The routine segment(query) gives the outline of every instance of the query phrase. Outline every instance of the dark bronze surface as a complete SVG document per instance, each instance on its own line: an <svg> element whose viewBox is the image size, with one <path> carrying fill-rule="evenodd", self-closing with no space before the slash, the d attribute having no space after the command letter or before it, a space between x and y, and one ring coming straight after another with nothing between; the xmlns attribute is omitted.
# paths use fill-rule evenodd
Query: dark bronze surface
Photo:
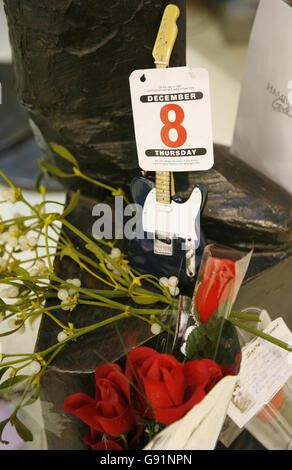
<svg viewBox="0 0 292 470"><path fill-rule="evenodd" d="M82 170L91 176L126 183L129 177L128 170L138 168L130 101L129 76L133 70L154 67L152 51L164 8L169 2L165 0L129 0L108 2L100 0L32 0L25 2L21 0L6 0L4 4L8 19L10 39L13 51L17 91L20 101L30 112L43 156L49 159L55 158L47 145L51 140L64 145L78 158ZM178 35L171 59L171 66L185 66L185 0L172 1L179 6ZM60 166L66 166L61 161Z"/></svg>
<svg viewBox="0 0 292 470"><path fill-rule="evenodd" d="M0 120L1 124L0 131L0 152L22 141L31 135L31 130L29 126L27 111L19 104L14 91L14 84L13 69L11 64L0 64L1 101L0 112Z"/></svg>
<svg viewBox="0 0 292 470"><path fill-rule="evenodd" d="M203 222L205 234L209 239L239 248L245 249L249 247L261 252L270 252L276 254L291 248L292 244L292 195L263 175L252 168L244 162L232 155L227 147L220 145L215 145L215 165L211 170L204 172L193 172L181 178L179 173L176 174L176 189L182 188L183 194L196 183L204 183L208 189L208 199L203 214Z"/></svg>
<svg viewBox="0 0 292 470"><path fill-rule="evenodd" d="M33 189L35 184L36 179L40 173L40 169L37 160L40 156L40 151L33 136L29 123L29 118L27 110L19 104L15 91L13 69L12 64L4 63L0 63L0 82L2 89L1 95L2 99L0 107L0 120L1 124L0 131L0 168L13 182L17 186L22 188ZM63 188L55 179L49 178L48 190L59 190ZM1 183L6 183L1 178Z"/></svg>

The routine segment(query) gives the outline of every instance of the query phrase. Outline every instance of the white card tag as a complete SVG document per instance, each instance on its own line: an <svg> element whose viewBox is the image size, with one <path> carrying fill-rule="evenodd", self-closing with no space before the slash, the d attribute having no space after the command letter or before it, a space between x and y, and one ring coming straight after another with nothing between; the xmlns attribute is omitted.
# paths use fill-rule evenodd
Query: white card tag
<svg viewBox="0 0 292 470"><path fill-rule="evenodd" d="M134 124L139 165L144 171L199 171L210 169L214 164L209 83L209 74L204 68L192 69L188 67L178 67L174 68L168 68L137 70L130 75L130 85Z"/></svg>
<svg viewBox="0 0 292 470"><path fill-rule="evenodd" d="M273 397L285 384L292 375L292 353L285 350L260 338L256 338L245 346L242 350L242 359L240 371L231 402L228 411L229 416L240 428L246 425ZM292 344L292 334L282 318L278 318L269 324L269 326L263 331L285 342Z"/></svg>

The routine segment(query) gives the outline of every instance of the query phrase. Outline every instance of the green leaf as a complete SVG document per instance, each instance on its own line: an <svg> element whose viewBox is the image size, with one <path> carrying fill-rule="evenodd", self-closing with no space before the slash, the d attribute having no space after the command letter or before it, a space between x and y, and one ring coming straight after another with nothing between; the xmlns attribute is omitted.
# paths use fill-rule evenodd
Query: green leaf
<svg viewBox="0 0 292 470"><path fill-rule="evenodd" d="M77 168L79 169L79 165L76 159L70 152L70 151L63 146L55 143L51 141L50 145L53 150L60 156L70 162Z"/></svg>
<svg viewBox="0 0 292 470"><path fill-rule="evenodd" d="M145 294L139 295L132 294L131 297L134 302L138 304L144 305L148 305L157 303L159 300L157 297L149 295L143 295Z"/></svg>
<svg viewBox="0 0 292 470"><path fill-rule="evenodd" d="M0 312L4 312L5 315L7 309L6 306L7 308L7 306L5 302L0 298Z"/></svg>
<svg viewBox="0 0 292 470"><path fill-rule="evenodd" d="M213 315L207 323L202 323L194 329L188 337L186 345L186 357L187 361L203 358L212 358L217 337L221 320L221 318Z"/></svg>
<svg viewBox="0 0 292 470"><path fill-rule="evenodd" d="M29 376L25 375L17 375L6 380L2 383L0 385L0 390L1 390L12 387L13 386L29 378Z"/></svg>
<svg viewBox="0 0 292 470"><path fill-rule="evenodd" d="M40 391L40 384L38 383L35 390L31 395L29 399L23 404L22 405L22 406L26 406L30 405L36 401L38 399Z"/></svg>
<svg viewBox="0 0 292 470"><path fill-rule="evenodd" d="M28 272L28 271L23 268L19 266L18 266L14 268L14 272L18 275L27 277L28 279L30 276Z"/></svg>
<svg viewBox="0 0 292 470"><path fill-rule="evenodd" d="M5 427L9 422L10 420L10 418L9 418L5 420L0 423L0 443L4 444L5 445L9 444L9 442L7 441L2 440L2 434Z"/></svg>
<svg viewBox="0 0 292 470"><path fill-rule="evenodd" d="M16 328L6 332L0 334L0 337L8 336L14 333L20 329L20 327L21 329L23 325L20 325L20 326Z"/></svg>
<svg viewBox="0 0 292 470"><path fill-rule="evenodd" d="M205 334L205 329L206 329L204 324L201 324L195 328L190 334L187 339L186 346L186 360L188 361L201 358L200 352L201 348L201 344Z"/></svg>
<svg viewBox="0 0 292 470"><path fill-rule="evenodd" d="M80 190L77 190L73 197L72 198L70 202L62 214L62 217L66 217L67 215L73 211L78 203L80 196Z"/></svg>
<svg viewBox="0 0 292 470"><path fill-rule="evenodd" d="M85 245L85 248L91 252L95 254L100 261L103 261L104 256L103 252L97 245L92 243L92 244L89 243Z"/></svg>
<svg viewBox="0 0 292 470"><path fill-rule="evenodd" d="M128 274L124 271L122 269L120 265L112 258L95 244L93 243L89 243L85 245L85 248L95 254L98 259L102 262L106 259L107 259L116 270L119 271L119 275L127 279L128 278Z"/></svg>
<svg viewBox="0 0 292 470"><path fill-rule="evenodd" d="M80 259L78 255L74 250L74 249L68 246L65 246L62 250L60 254L60 260L62 260L64 256L68 256L69 257L79 264L80 264Z"/></svg>
<svg viewBox="0 0 292 470"><path fill-rule="evenodd" d="M16 417L14 417L13 420L12 424L14 425L17 432L21 439L26 442L31 441L33 441L33 436L30 430Z"/></svg>
<svg viewBox="0 0 292 470"><path fill-rule="evenodd" d="M1 379L3 375L4 375L7 370L9 370L10 367L6 366L8 367L4 367L0 369L0 379Z"/></svg>
<svg viewBox="0 0 292 470"><path fill-rule="evenodd" d="M57 167L53 164L49 162L39 160L38 162L42 169L46 170L50 173L62 178L70 178L74 176L74 174L69 174L64 172Z"/></svg>
<svg viewBox="0 0 292 470"><path fill-rule="evenodd" d="M37 178L35 183L34 186L34 190L39 193L42 191L40 191L40 187L43 177L45 176L47 180L47 178L48 176L46 171L42 171Z"/></svg>

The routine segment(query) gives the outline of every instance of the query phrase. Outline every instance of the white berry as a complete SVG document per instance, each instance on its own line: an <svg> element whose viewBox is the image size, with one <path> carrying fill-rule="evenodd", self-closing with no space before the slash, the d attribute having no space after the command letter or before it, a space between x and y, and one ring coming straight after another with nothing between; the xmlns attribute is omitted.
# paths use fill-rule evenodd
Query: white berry
<svg viewBox="0 0 292 470"><path fill-rule="evenodd" d="M81 283L80 279L76 278L72 279L70 281L71 285L72 283L75 287L79 288L81 287Z"/></svg>
<svg viewBox="0 0 292 470"><path fill-rule="evenodd" d="M66 332L65 331L61 331L58 335L57 338L58 342L61 342L67 339L68 336Z"/></svg>
<svg viewBox="0 0 292 470"><path fill-rule="evenodd" d="M120 258L121 254L121 250L118 248L113 248L111 251L111 252L110 256L115 259L118 258Z"/></svg>
<svg viewBox="0 0 292 470"><path fill-rule="evenodd" d="M7 242L7 243L11 248L15 249L17 247L18 243L18 239L16 237L12 236L10 236Z"/></svg>
<svg viewBox="0 0 292 470"><path fill-rule="evenodd" d="M2 233L1 236L1 240L5 243L7 243L11 235L7 230L6 232Z"/></svg>
<svg viewBox="0 0 292 470"><path fill-rule="evenodd" d="M35 265L36 263L36 267L40 270L46 269L46 265L44 261L45 260L39 259L37 259Z"/></svg>
<svg viewBox="0 0 292 470"><path fill-rule="evenodd" d="M171 276L168 281L169 286L173 287L177 286L178 282L178 278L175 276Z"/></svg>
<svg viewBox="0 0 292 470"><path fill-rule="evenodd" d="M66 305L67 304L69 299L67 300L62 301L61 305L61 308L61 309L65 311L69 311L71 307L70 305L64 306L62 306L64 304Z"/></svg>
<svg viewBox="0 0 292 470"><path fill-rule="evenodd" d="M57 295L60 300L63 301L67 299L69 295L68 290L63 288L59 290Z"/></svg>
<svg viewBox="0 0 292 470"><path fill-rule="evenodd" d="M18 242L22 251L24 251L28 249L29 247L29 245L27 237L23 235L21 235L18 240Z"/></svg>
<svg viewBox="0 0 292 470"><path fill-rule="evenodd" d="M40 372L41 368L41 364L37 361L33 361L29 366L30 370L32 374L38 374Z"/></svg>
<svg viewBox="0 0 292 470"><path fill-rule="evenodd" d="M12 203L15 203L17 200L15 192L11 187L10 189L8 189L2 190L1 195L3 198L5 200Z"/></svg>
<svg viewBox="0 0 292 470"><path fill-rule="evenodd" d="M158 323L154 323L153 325L152 323L151 330L152 334L156 335L160 334L162 329L160 325Z"/></svg>
<svg viewBox="0 0 292 470"><path fill-rule="evenodd" d="M32 248L36 246L38 241L37 242L37 237L33 236L31 237L29 237L28 240L28 245Z"/></svg>
<svg viewBox="0 0 292 470"><path fill-rule="evenodd" d="M38 275L39 274L39 270L35 267L30 270L30 275L33 277Z"/></svg>
<svg viewBox="0 0 292 470"><path fill-rule="evenodd" d="M15 224L11 226L10 226L8 230L8 232L9 234L14 236L17 235L18 235L19 231L19 229L17 225Z"/></svg>
<svg viewBox="0 0 292 470"><path fill-rule="evenodd" d="M166 287L168 286L168 278L164 277L161 277L159 281L159 282L161 286Z"/></svg>
<svg viewBox="0 0 292 470"><path fill-rule="evenodd" d="M15 298L19 295L19 291L18 287L14 286L10 286L10 287L2 289L1 291L1 295L4 297L9 298Z"/></svg>
<svg viewBox="0 0 292 470"><path fill-rule="evenodd" d="M178 287L171 286L173 287L169 287L169 291L172 296L177 296L179 293L180 292Z"/></svg>

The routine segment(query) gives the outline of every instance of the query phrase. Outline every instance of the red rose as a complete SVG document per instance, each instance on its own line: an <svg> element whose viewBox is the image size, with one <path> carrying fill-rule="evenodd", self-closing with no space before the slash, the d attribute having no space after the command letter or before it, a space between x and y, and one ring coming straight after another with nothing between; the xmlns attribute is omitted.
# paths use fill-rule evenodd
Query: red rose
<svg viewBox="0 0 292 470"><path fill-rule="evenodd" d="M124 445L123 439L119 436L105 436L103 433L99 432L92 428L90 428L90 434L85 435L83 438L83 442L87 445L93 450L125 450ZM141 435L144 429L144 425L137 425L133 426L127 435L127 450L131 450L136 449L136 441Z"/></svg>
<svg viewBox="0 0 292 470"><path fill-rule="evenodd" d="M84 443L89 446L93 450L124 450L124 449L121 444L122 444L122 439L118 437L115 437L103 439L103 433L99 432L92 428L91 427L90 434L91 435L85 435L83 439Z"/></svg>
<svg viewBox="0 0 292 470"><path fill-rule="evenodd" d="M129 383L118 365L114 364L103 364L98 367L95 372L96 386L96 394L94 399L83 393L79 393L71 395L64 400L63 408L65 412L71 413L78 417L96 431L109 434L115 436L128 432L135 421L135 414L130 402L130 388Z"/></svg>
<svg viewBox="0 0 292 470"><path fill-rule="evenodd" d="M223 376L221 368L217 363L210 359L203 359L201 360L195 360L185 363L185 375L187 378L189 383L194 387L202 387L207 394Z"/></svg>
<svg viewBox="0 0 292 470"><path fill-rule="evenodd" d="M176 421L185 415L192 407L203 399L205 395L203 382L198 386L186 371L185 366L177 361L172 355L166 354L160 354L148 347L141 347L130 352L127 359L126 370L126 375L135 386L133 392L135 407L140 414L152 419L155 417L156 421L165 424L170 424Z"/></svg>
<svg viewBox="0 0 292 470"><path fill-rule="evenodd" d="M232 375L237 375L240 369L240 367L242 355L241 353L237 353L235 356L233 363L227 366L222 365L220 366L223 374L223 376Z"/></svg>
<svg viewBox="0 0 292 470"><path fill-rule="evenodd" d="M196 293L195 300L195 305L202 323L207 323L209 319L218 308L220 304L225 302L232 297L233 291L233 283L235 276L235 262L227 259L223 259L214 257L207 258L207 260L203 269L203 278Z"/></svg>

